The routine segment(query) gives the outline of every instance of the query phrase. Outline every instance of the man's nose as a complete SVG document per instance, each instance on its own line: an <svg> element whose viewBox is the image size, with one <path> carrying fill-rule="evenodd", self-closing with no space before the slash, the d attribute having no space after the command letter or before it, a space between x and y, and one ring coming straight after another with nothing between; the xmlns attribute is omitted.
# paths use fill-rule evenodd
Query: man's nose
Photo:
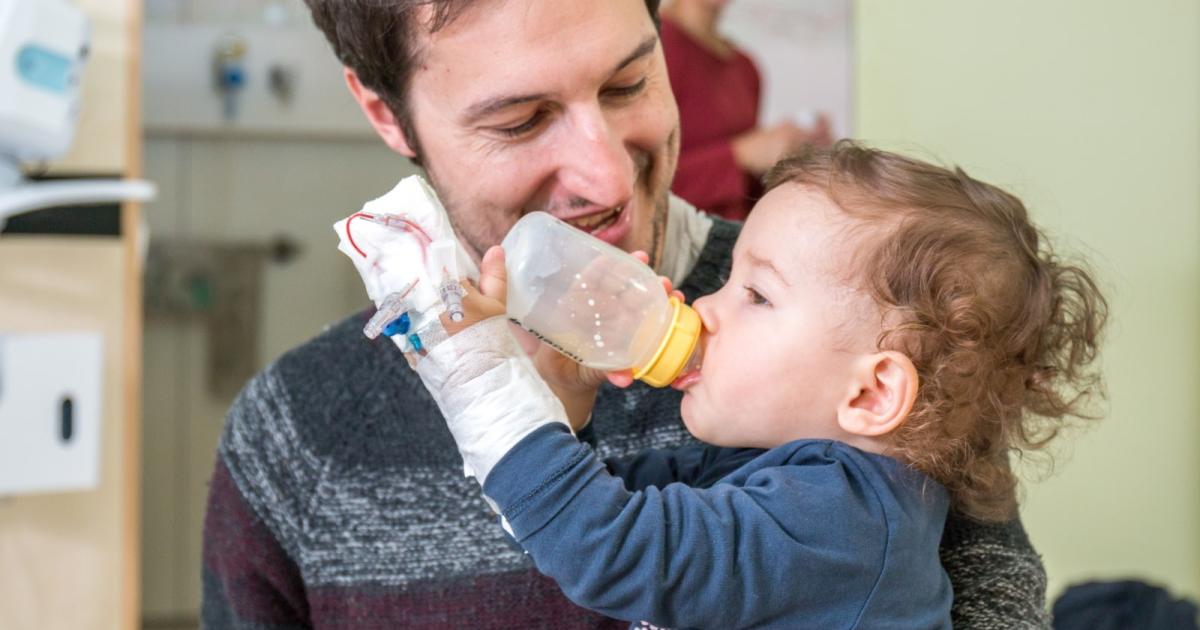
<svg viewBox="0 0 1200 630"><path fill-rule="evenodd" d="M559 173L560 183L575 197L585 199L602 207L615 207L625 203L632 197L636 175L633 158L629 153L619 129L610 124L599 107L575 113L569 126L570 139L562 145L561 167Z"/></svg>

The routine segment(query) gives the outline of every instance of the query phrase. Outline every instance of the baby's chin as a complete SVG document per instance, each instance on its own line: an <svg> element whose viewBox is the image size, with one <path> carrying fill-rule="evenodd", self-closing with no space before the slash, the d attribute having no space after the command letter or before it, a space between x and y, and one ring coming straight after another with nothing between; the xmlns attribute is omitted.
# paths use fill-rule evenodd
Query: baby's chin
<svg viewBox="0 0 1200 630"><path fill-rule="evenodd" d="M719 432L714 430L714 426L711 419L705 417L694 408L694 400L690 401L686 395L681 405L681 417L686 428L690 434L698 440L710 445L722 447L739 447L740 445L731 443L727 436L722 436ZM690 406L689 402L693 402Z"/></svg>

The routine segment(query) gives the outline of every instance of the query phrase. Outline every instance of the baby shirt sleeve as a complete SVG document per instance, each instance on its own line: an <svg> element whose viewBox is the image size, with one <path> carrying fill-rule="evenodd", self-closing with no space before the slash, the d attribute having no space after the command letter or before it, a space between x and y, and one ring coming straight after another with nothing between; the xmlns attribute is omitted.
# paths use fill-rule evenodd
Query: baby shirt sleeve
<svg viewBox="0 0 1200 630"><path fill-rule="evenodd" d="M631 493L621 480L609 474L590 449L559 426L542 426L531 432L493 467L483 489L508 521L515 539L531 556L540 571L556 580L571 601L610 616L671 627L750 627L803 613L818 627L847 626L859 615L880 573L888 534L870 487L858 486L836 460L806 466L775 466L749 476L741 486L724 483L702 490L675 483Z"/></svg>

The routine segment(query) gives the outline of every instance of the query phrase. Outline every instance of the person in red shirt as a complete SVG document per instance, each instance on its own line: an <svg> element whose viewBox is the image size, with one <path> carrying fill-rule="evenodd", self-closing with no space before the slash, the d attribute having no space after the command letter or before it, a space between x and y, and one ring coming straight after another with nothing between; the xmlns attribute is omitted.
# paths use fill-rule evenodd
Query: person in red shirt
<svg viewBox="0 0 1200 630"><path fill-rule="evenodd" d="M672 191L705 212L731 220L744 220L761 191L759 180L779 159L799 149L806 143L831 144L832 140L827 122L823 118L810 130L787 121L770 127L759 127L758 120L762 81L752 59L718 34L716 26L728 0L674 0L661 9L662 25L661 38L672 88L678 104L682 129L680 157Z"/></svg>

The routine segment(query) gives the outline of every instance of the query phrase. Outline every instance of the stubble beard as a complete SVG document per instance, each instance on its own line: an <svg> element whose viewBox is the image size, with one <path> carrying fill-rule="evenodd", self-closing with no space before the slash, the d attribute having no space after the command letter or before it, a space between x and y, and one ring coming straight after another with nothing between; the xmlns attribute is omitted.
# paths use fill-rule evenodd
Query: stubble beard
<svg viewBox="0 0 1200 630"><path fill-rule="evenodd" d="M491 246L499 245L513 224L523 216L535 210L546 210L541 208L516 211L496 205L463 209L453 194L440 184L436 173L426 163L424 173L446 209L452 227L470 256L479 264L484 254ZM644 198L652 207L649 243L632 243L636 249L646 249L652 269L658 269L661 262L669 213L670 185L677 165L679 136L679 128L675 127L668 139L663 164L659 164L651 154L645 153L635 158L638 163L637 187L639 191L646 191ZM497 223L472 220L471 217L498 217L511 217L511 221L504 221L504 228L496 229Z"/></svg>

